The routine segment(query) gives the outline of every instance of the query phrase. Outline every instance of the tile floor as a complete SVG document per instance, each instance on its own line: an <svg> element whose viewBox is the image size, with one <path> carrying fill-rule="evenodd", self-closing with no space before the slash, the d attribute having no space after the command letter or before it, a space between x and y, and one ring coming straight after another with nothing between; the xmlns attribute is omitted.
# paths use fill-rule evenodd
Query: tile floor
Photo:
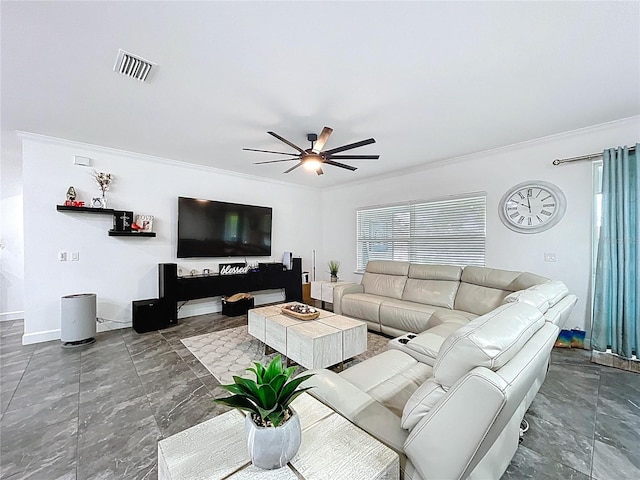
<svg viewBox="0 0 640 480"><path fill-rule="evenodd" d="M216 415L227 408L213 404L211 398L224 393L215 379L179 341L183 338L242 325L247 317L228 318L215 314L181 320L180 325L166 330L139 335L130 329L99 333L95 345L70 350L61 348L59 341L27 346L21 346L23 321L0 321L0 479L156 479L157 441ZM587 353L579 350L554 351L548 377L527 414L531 427L503 479L640 479L640 375L589 363Z"/></svg>

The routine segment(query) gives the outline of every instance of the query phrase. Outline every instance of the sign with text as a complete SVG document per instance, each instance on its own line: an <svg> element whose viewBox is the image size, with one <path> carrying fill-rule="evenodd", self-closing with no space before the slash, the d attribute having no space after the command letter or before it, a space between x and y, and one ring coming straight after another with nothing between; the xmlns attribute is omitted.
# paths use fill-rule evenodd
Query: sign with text
<svg viewBox="0 0 640 480"><path fill-rule="evenodd" d="M229 264L219 264L219 275L231 275L244 274L248 273L250 267L243 263L233 263Z"/></svg>

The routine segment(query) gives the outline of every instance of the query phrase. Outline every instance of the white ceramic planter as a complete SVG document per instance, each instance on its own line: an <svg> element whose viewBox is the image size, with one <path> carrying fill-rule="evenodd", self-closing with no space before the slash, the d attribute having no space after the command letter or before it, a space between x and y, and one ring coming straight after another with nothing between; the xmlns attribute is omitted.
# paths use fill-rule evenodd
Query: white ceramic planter
<svg viewBox="0 0 640 480"><path fill-rule="evenodd" d="M248 452L252 462L256 467L269 470L283 467L294 457L300 447L301 439L301 427L298 414L292 409L293 416L286 422L277 427L264 427L256 426L252 420L251 415L247 415L245 421L245 430L247 442Z"/></svg>

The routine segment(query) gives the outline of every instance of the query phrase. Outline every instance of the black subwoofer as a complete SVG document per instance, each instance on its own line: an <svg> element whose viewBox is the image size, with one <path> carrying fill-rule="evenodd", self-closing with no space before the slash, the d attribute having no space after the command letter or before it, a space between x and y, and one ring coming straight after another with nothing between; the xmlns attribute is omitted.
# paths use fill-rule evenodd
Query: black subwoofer
<svg viewBox="0 0 640 480"><path fill-rule="evenodd" d="M170 326L164 302L158 299L147 299L132 302L132 317L133 329L138 333L143 333L158 330Z"/></svg>

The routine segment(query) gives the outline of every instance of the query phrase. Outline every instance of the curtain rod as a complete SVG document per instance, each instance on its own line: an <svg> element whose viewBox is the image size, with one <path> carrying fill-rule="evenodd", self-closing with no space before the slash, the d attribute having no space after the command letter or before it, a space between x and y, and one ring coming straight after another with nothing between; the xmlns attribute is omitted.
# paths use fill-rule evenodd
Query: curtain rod
<svg viewBox="0 0 640 480"><path fill-rule="evenodd" d="M584 161L591 160L597 158L601 158L603 155L603 153L596 153L592 154L573 157L562 159L556 159L551 163L556 166L565 163L569 163L579 161ZM630 152L635 150L635 146L629 147Z"/></svg>

